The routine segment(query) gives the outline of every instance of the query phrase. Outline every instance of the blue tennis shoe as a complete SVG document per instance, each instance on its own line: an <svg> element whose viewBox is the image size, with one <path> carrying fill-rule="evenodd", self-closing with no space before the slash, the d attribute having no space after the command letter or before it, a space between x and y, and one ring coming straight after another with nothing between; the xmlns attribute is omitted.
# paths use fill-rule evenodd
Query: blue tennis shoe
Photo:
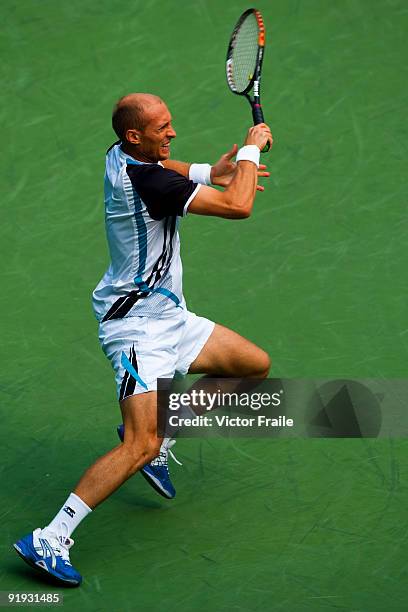
<svg viewBox="0 0 408 612"><path fill-rule="evenodd" d="M21 558L29 565L48 575L48 577L62 585L70 587L75 587L80 585L82 581L82 576L73 567L70 561L69 554L69 550L75 542L70 538L59 538L38 528L15 543L14 548Z"/></svg>
<svg viewBox="0 0 408 612"><path fill-rule="evenodd" d="M174 461L180 465L182 465L176 458L170 449L176 442L176 441L166 437L161 446L159 456L152 461L144 466L140 471L149 484L161 495L167 499L171 499L175 497L176 491L171 481L168 466L168 455L170 454ZM124 437L124 425L122 424L117 427L117 431L120 439L123 443Z"/></svg>

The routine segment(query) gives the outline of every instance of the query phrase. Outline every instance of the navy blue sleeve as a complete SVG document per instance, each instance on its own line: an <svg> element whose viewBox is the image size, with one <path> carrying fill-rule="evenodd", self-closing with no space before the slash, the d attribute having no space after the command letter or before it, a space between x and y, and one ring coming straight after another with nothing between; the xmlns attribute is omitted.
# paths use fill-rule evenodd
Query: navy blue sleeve
<svg viewBox="0 0 408 612"><path fill-rule="evenodd" d="M139 195L145 204L151 217L156 220L162 219L168 216L183 216L185 206L197 187L197 184L172 170L166 169L158 164L127 164L127 173L135 190Z"/></svg>

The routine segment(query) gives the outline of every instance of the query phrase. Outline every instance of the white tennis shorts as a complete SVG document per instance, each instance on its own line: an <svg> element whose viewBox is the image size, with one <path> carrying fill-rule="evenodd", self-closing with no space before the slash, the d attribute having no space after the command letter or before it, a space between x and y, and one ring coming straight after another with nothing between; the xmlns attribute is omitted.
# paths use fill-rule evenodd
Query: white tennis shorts
<svg viewBox="0 0 408 612"><path fill-rule="evenodd" d="M176 372L182 375L187 373L192 362L196 359L213 331L215 323L186 310L179 308L174 316L165 318L133 317L109 320L99 325L99 340L105 354L111 362L115 373L115 379L119 401L129 396L157 390L157 378L173 378Z"/></svg>

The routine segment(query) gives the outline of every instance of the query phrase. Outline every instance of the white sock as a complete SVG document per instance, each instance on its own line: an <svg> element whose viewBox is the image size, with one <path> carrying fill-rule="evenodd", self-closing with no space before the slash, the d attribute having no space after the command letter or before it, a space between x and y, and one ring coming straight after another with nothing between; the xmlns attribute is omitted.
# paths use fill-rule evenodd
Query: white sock
<svg viewBox="0 0 408 612"><path fill-rule="evenodd" d="M42 531L51 533L62 539L69 538L73 532L83 519L92 511L84 501L74 493L71 493L65 503L50 524L45 527Z"/></svg>

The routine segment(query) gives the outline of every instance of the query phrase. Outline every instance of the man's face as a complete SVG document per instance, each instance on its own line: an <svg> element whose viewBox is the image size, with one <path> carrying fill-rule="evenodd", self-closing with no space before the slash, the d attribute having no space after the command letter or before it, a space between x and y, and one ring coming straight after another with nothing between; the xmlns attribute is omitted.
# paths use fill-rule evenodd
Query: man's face
<svg viewBox="0 0 408 612"><path fill-rule="evenodd" d="M147 115L147 125L139 134L140 141L139 148L140 153L149 161L154 162L168 159L170 155L170 147L171 139L176 138L176 133L171 124L172 119L169 111L167 107L164 103L156 103L146 111Z"/></svg>

